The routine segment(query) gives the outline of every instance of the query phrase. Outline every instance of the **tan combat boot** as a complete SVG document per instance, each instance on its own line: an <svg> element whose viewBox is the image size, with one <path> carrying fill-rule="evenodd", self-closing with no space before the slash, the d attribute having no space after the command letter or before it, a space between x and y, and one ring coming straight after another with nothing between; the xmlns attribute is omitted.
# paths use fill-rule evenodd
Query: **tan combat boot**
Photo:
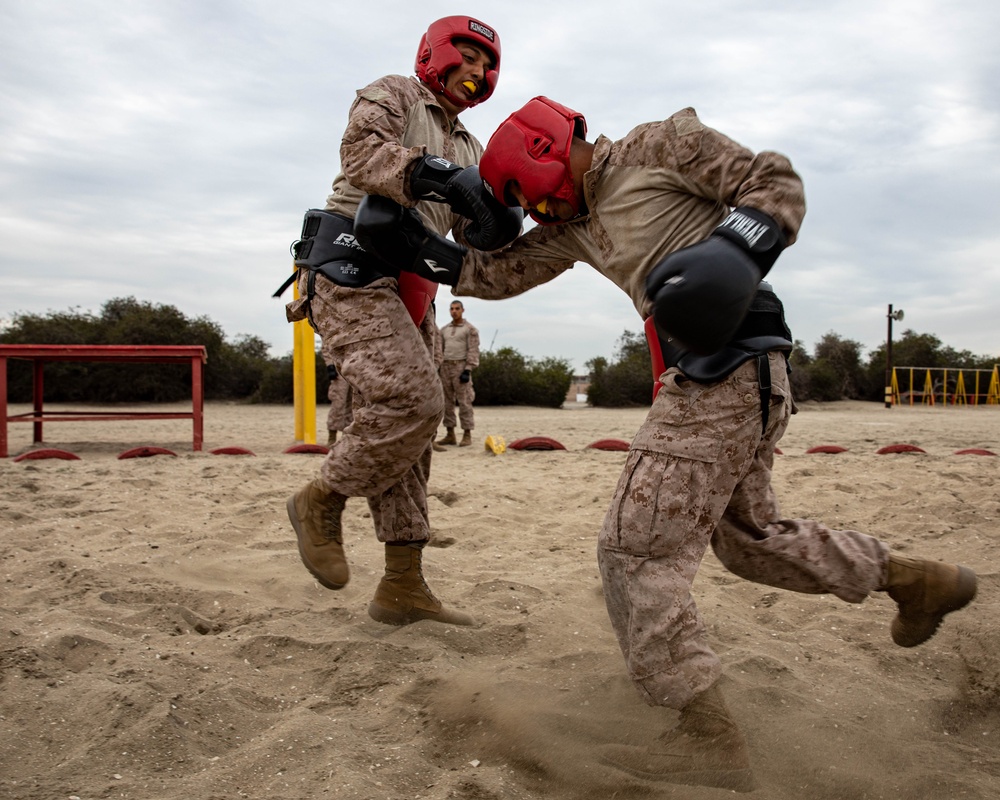
<svg viewBox="0 0 1000 800"><path fill-rule="evenodd" d="M471 430L463 430L463 436L459 444L460 447L464 447L472 445Z"/></svg>
<svg viewBox="0 0 1000 800"><path fill-rule="evenodd" d="M437 441L432 441L432 450L435 452L445 452L446 448L438 443Z"/></svg>
<svg viewBox="0 0 1000 800"><path fill-rule="evenodd" d="M977 577L970 568L942 562L916 559L890 553L885 591L898 605L898 612L891 625L891 637L898 646L911 647L921 644L933 636L946 614L961 609L972 601L977 591Z"/></svg>
<svg viewBox="0 0 1000 800"><path fill-rule="evenodd" d="M423 578L421 566L422 548L424 543L418 543L385 545L385 573L378 586L373 600L368 607L369 615L375 620L386 624L405 625L421 620L433 620L447 624L466 626L475 624L472 617L464 613L443 608L441 602L435 597Z"/></svg>
<svg viewBox="0 0 1000 800"><path fill-rule="evenodd" d="M648 747L609 745L602 748L601 760L607 764L637 777L651 781L713 787L742 792L752 791L755 787L745 740L738 726L729 714L717 685L696 696L681 712L678 725L657 737Z"/></svg>
<svg viewBox="0 0 1000 800"><path fill-rule="evenodd" d="M349 581L349 570L342 542L341 516L346 503L346 497L328 489L321 479L317 477L289 499L286 504L288 515L297 536L299 552L304 565L320 584L329 589L336 590L343 588Z"/></svg>
<svg viewBox="0 0 1000 800"><path fill-rule="evenodd" d="M455 429L451 427L446 429L446 435L437 441L437 444L442 445L456 445L457 441L455 435Z"/></svg>

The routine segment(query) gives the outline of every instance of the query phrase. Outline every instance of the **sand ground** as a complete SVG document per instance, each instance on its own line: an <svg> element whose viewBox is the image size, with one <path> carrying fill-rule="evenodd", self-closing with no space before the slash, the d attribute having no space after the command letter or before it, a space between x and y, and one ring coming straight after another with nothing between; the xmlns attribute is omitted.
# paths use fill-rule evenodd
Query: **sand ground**
<svg viewBox="0 0 1000 800"><path fill-rule="evenodd" d="M364 500L350 500L344 519L353 580L340 593L322 589L301 566L285 511L285 499L315 474L321 456L284 453L294 436L292 407L207 404L204 452L192 453L189 421L47 424L45 444L70 450L81 460L0 460L0 797L22 800L289 798L293 799L712 798L733 795L722 789L646 784L602 766L594 754L607 742L643 743L673 721L669 711L645 707L629 682L603 604L595 554L596 536L626 454L586 448L598 438L632 438L646 410L479 408L474 446L434 455L430 507L437 545L426 552L427 580L442 599L477 616L479 627L459 629L428 622L393 629L370 620L365 611L381 572L382 556ZM980 594L972 607L951 616L933 640L913 650L894 646L887 633L894 605L881 594L853 606L829 596L799 595L739 580L708 554L695 584L695 595L723 663L730 706L748 737L759 799L776 800L995 798L1000 794L1000 632L996 559L1000 508L1000 457L953 454L964 447L1000 451L1000 408L883 408L880 404L837 403L803 406L782 443L774 480L785 514L873 533L905 553L961 562L980 573ZM487 453L485 435L554 437L567 451ZM118 454L141 444L172 448L178 455L118 460ZM30 449L31 425L10 425L12 456ZM878 455L876 449L896 442L921 446L925 454ZM210 448L247 447L255 456L211 455ZM823 443L849 448L836 455L805 453Z"/></svg>

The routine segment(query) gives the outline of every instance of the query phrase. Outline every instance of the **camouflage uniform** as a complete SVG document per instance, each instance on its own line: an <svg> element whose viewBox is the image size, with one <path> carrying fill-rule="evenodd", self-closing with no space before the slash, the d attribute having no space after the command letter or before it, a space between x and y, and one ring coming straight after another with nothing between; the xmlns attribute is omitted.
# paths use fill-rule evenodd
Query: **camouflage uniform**
<svg viewBox="0 0 1000 800"><path fill-rule="evenodd" d="M860 532L832 530L814 521L782 519L770 481L775 448L794 411L783 352L767 355L772 387L766 431L762 431L762 413L757 361L752 359L715 384L695 383L674 366L659 377L663 385L633 443L599 537L598 554L608 611L631 676L647 703L680 709L717 680L721 665L706 641L704 627L689 590L708 543L729 570L749 580L794 591L831 594L855 603L886 584L888 546ZM793 243L806 210L800 180L785 157L771 151L755 154L702 124L692 109L686 109L663 121L639 126L620 141L597 138L591 167L583 181L588 217L566 224L536 227L500 254L468 254L455 293L491 299L510 297L549 280L580 261L592 265L629 294L643 319L652 311L644 290L647 272L669 253L705 239L733 207L749 205L773 216Z"/></svg>
<svg viewBox="0 0 1000 800"><path fill-rule="evenodd" d="M353 423L331 449L320 470L328 488L345 496L367 496L378 539L383 542L426 541L431 537L425 496L431 457L431 441L442 415L443 397L435 362L437 328L432 305L418 329L400 299L395 278L381 278L360 289L338 286L321 275L316 278L314 298L307 300L307 275L305 269L299 280L300 298L286 306L290 322L310 316L321 337L324 362L337 364L340 375L355 392ZM479 162L483 146L458 120L451 122L431 91L415 78L389 75L358 91L340 149L342 172L336 176L325 210L353 218L364 193L386 195L409 207L417 207L429 228L445 236L450 230L460 242L467 222L441 203L415 202L409 188L411 166L425 154L439 155L465 167Z"/></svg>
<svg viewBox="0 0 1000 800"><path fill-rule="evenodd" d="M327 396L330 403L330 407L327 417L327 430L332 431L343 431L349 426L352 420L353 391L348 383L339 375L329 381Z"/></svg>
<svg viewBox="0 0 1000 800"><path fill-rule="evenodd" d="M454 428L456 424L456 401L459 409L458 418L462 428L470 431L474 429L474 416L473 405L475 394L471 375L468 382L462 383L459 377L464 370L471 370L479 367L479 331L466 320L462 319L457 326L454 321L440 328L443 350L443 361L439 371L444 393L444 410L443 425L447 428Z"/></svg>

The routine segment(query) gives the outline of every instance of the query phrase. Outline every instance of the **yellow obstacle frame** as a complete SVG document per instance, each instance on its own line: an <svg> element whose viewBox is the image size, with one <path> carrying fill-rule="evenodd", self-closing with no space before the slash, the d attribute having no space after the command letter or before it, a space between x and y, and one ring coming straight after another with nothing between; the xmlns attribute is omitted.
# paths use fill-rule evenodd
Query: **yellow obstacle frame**
<svg viewBox="0 0 1000 800"><path fill-rule="evenodd" d="M967 405L1000 405L1000 365L995 365L992 369L968 369L949 367L893 367L887 399L894 405L902 405L902 394L900 390L900 377L905 378L909 388L907 392L909 405L915 405L915 397L919 396L922 405ZM972 375L972 389L969 391L966 374ZM989 375L988 388L983 392L985 375ZM935 385L935 377L940 373L940 389ZM954 387L949 390L949 379L954 375ZM922 378L922 388L917 390L917 381Z"/></svg>

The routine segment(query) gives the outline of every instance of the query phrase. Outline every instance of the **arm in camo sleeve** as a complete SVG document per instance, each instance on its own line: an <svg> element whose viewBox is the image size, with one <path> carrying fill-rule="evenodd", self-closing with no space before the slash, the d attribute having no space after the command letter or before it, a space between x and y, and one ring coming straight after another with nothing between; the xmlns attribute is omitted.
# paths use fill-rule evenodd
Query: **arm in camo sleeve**
<svg viewBox="0 0 1000 800"><path fill-rule="evenodd" d="M565 226L538 226L515 240L513 244L504 250L491 253L469 250L464 257L459 282L453 287L453 294L460 296L471 296L483 299L502 299L518 295L536 286L546 283L572 267L580 257L572 251Z"/></svg>
<svg viewBox="0 0 1000 800"><path fill-rule="evenodd" d="M407 147L403 145L407 122L407 109L420 99L418 86L402 76L386 76L359 90L350 110L348 124L341 143L340 152L342 169L351 185L368 194L376 194L388 197L407 207L415 207L416 201L409 195L409 175L418 160L429 153L426 146Z"/></svg>
<svg viewBox="0 0 1000 800"><path fill-rule="evenodd" d="M470 323L466 323L470 326L467 337L467 352L465 364L465 368L470 370L478 367L480 360L480 336L477 328Z"/></svg>
<svg viewBox="0 0 1000 800"><path fill-rule="evenodd" d="M777 220L790 246L795 240L805 213L805 198L801 179L794 170L788 158L776 152L764 151L756 154L729 138L702 123L692 107L673 114L668 120L638 127L629 134L626 151L631 153L629 159L653 163L658 162L684 176L693 192L731 207L745 206L758 209Z"/></svg>

